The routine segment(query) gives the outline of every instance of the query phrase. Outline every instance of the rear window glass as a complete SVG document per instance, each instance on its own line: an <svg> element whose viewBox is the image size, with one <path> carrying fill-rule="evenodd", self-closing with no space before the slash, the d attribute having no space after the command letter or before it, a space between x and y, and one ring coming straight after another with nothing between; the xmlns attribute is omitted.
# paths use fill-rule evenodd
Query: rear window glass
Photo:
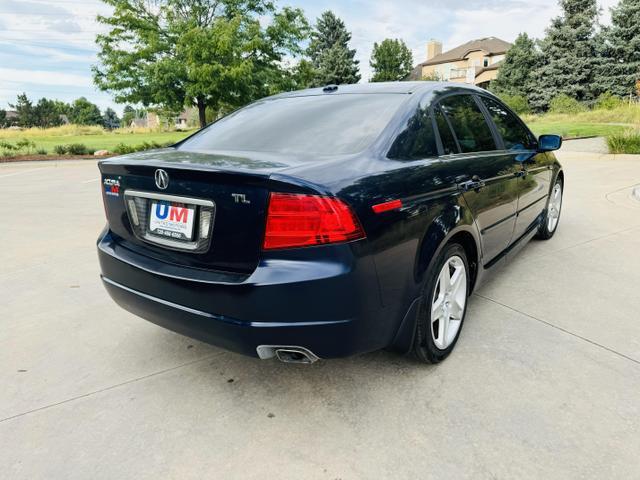
<svg viewBox="0 0 640 480"><path fill-rule="evenodd" d="M324 95L269 99L252 104L216 122L186 141L178 148L190 151L253 151L292 154L334 155L356 153L365 149L378 137L407 96L402 94L328 94Z"/></svg>
<svg viewBox="0 0 640 480"><path fill-rule="evenodd" d="M495 141L483 114L471 95L460 95L447 98L441 102L441 106L451 124L459 144L463 152L470 152L491 151L496 149Z"/></svg>

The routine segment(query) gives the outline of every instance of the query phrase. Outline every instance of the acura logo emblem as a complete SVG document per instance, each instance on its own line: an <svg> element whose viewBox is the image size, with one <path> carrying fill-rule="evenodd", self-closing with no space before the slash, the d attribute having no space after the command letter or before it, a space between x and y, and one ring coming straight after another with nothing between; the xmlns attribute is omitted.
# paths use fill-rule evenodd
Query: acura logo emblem
<svg viewBox="0 0 640 480"><path fill-rule="evenodd" d="M167 172L161 169L157 169L155 172L155 183L158 188L162 190L164 190L168 187L169 183L169 177Z"/></svg>

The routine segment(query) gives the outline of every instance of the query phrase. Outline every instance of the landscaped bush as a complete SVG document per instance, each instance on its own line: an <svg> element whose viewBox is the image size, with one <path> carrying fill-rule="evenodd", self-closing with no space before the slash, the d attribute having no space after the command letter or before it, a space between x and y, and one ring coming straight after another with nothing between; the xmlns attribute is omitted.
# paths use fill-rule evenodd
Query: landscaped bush
<svg viewBox="0 0 640 480"><path fill-rule="evenodd" d="M609 92L605 92L599 96L594 105L595 109L611 110L619 107L624 105L624 101L620 98L614 95Z"/></svg>
<svg viewBox="0 0 640 480"><path fill-rule="evenodd" d="M640 130L628 130L623 133L611 135L607 137L607 141L609 152L613 154L640 154Z"/></svg>
<svg viewBox="0 0 640 480"><path fill-rule="evenodd" d="M120 143L113 148L113 152L119 155L129 154L130 153L134 153L136 150L134 146L125 144L124 143Z"/></svg>
<svg viewBox="0 0 640 480"><path fill-rule="evenodd" d="M59 155L84 155L93 154L94 150L87 148L84 144L76 143L77 144L57 145L54 148L55 153Z"/></svg>
<svg viewBox="0 0 640 480"><path fill-rule="evenodd" d="M560 94L552 99L550 103L550 107L549 111L554 114L556 113L573 114L582 112L586 110L586 107L577 100L565 94Z"/></svg>
<svg viewBox="0 0 640 480"><path fill-rule="evenodd" d="M4 151L13 151L17 150L17 147L14 145L8 142L2 141L0 139L0 149L2 149Z"/></svg>
<svg viewBox="0 0 640 480"><path fill-rule="evenodd" d="M47 150L43 148L40 148L36 150L36 153L39 155L47 155Z"/></svg>
<svg viewBox="0 0 640 480"><path fill-rule="evenodd" d="M171 145L176 142L168 142L163 144L153 141L135 145L129 145L122 143L118 144L113 150L113 152L119 155L129 154L140 151L163 148L167 147Z"/></svg>
<svg viewBox="0 0 640 480"><path fill-rule="evenodd" d="M531 109L527 100L525 96L519 95L501 95L500 98L516 113L521 115L531 113Z"/></svg>
<svg viewBox="0 0 640 480"><path fill-rule="evenodd" d="M23 151L26 153L31 153L31 151L35 149L36 146L34 142L29 140L25 138L24 138L20 140L15 144L17 150Z"/></svg>
<svg viewBox="0 0 640 480"><path fill-rule="evenodd" d="M94 152L90 150L83 144L78 144L80 143L76 144L71 144L67 146L67 150L69 154L74 155L84 155L91 154Z"/></svg>

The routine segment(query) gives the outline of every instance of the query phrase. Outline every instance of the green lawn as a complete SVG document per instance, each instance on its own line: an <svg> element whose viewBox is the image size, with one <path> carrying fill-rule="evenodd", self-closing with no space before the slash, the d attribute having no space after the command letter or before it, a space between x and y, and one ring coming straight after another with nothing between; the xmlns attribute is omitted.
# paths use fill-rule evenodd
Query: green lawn
<svg viewBox="0 0 640 480"><path fill-rule="evenodd" d="M557 134L563 136L564 139L570 138L596 136L607 136L613 134L619 134L630 128L631 126L620 125L604 123L577 122L565 121L549 121L543 119L536 121L528 121L528 125L536 135L549 134Z"/></svg>
<svg viewBox="0 0 640 480"><path fill-rule="evenodd" d="M27 139L35 143L35 150L44 149L50 154L54 154L55 145L82 144L91 150L111 150L119 144L136 146L145 143L155 142L159 144L164 144L176 142L194 132L175 131L165 132L158 131L142 132L133 132L119 131L109 132L96 129L87 133L66 132L60 129L51 129L51 134L48 130L40 131L32 129L23 131L7 131L0 130L0 142L5 142L14 145L22 139ZM0 144L0 157L4 156ZM34 153L21 151L16 153Z"/></svg>

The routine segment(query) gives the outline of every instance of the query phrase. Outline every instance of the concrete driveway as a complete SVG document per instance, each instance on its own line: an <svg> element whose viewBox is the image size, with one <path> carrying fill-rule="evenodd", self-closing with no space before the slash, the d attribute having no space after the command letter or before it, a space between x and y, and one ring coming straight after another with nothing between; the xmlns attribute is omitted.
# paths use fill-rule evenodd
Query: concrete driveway
<svg viewBox="0 0 640 480"><path fill-rule="evenodd" d="M0 166L0 477L10 479L241 479L578 478L640 478L640 201L633 198L632 188L640 183L640 159L561 151L567 180L564 210L557 235L550 242L535 241L472 298L464 330L454 354L440 366L425 366L384 351L343 360L319 362L309 367L246 358L173 334L122 311L108 298L99 281L94 241L104 222L94 161Z"/></svg>

